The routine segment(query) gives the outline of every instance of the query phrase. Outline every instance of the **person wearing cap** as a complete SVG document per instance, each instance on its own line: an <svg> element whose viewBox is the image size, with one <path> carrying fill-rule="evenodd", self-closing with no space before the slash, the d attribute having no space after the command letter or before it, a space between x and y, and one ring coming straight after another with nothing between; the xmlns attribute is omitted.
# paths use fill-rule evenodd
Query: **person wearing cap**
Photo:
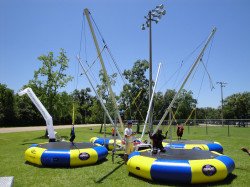
<svg viewBox="0 0 250 187"><path fill-rule="evenodd" d="M133 137L135 133L133 133L132 126L132 121L128 121L127 124L127 129L126 127L124 133L125 139L124 137L125 143L125 150L124 159L126 163L128 159L128 155L132 152L133 152Z"/></svg>

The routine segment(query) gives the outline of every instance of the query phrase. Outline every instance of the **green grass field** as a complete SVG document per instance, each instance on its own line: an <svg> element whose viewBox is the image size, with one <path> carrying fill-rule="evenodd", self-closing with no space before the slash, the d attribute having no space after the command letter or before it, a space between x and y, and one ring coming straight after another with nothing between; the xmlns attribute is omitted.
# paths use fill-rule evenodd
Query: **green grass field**
<svg viewBox="0 0 250 187"><path fill-rule="evenodd" d="M113 164L111 154L108 155L107 160L96 165L73 168L48 168L31 165L26 163L24 159L24 151L33 143L41 143L46 141L46 139L40 138L44 135L44 131L36 131L32 132L24 132L0 134L0 176L14 176L14 186L86 186L152 186L177 186L174 184L163 184L145 180L131 175L127 171L122 159L117 155ZM206 127L190 127L189 132L187 126L185 129L183 139L210 140L217 141L221 143L224 149L224 154L230 156L235 162L236 167L232 174L227 177L226 180L218 183L212 183L203 186L250 186L250 157L239 149L242 147L250 147L250 140L249 138L250 128L230 127L230 137L227 136L227 126L223 127L209 127L206 132ZM95 127L92 131L90 128L78 128L76 125L76 142L80 142L84 141L89 142L89 139L94 136L100 136L99 132L99 128ZM68 129L56 130L60 136L69 136L70 130ZM173 133L173 139L176 139L175 133Z"/></svg>

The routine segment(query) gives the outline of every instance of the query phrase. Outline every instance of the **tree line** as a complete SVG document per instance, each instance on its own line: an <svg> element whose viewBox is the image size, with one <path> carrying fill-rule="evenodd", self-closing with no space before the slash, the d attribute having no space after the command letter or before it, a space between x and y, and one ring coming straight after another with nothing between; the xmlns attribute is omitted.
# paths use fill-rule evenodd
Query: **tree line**
<svg viewBox="0 0 250 187"><path fill-rule="evenodd" d="M54 57L54 52L49 52L48 54L39 56L38 59L41 63L41 67L35 71L33 79L21 88L21 90L27 87L31 87L37 96L51 115L53 119L54 124L70 124L74 121L76 124L95 123L103 123L104 112L98 100L90 88L86 88L79 90L75 89L72 93L62 92L59 91L67 85L73 78L66 74L69 60L65 52L62 48L58 57ZM137 60L132 68L123 72L124 77L128 83L124 85L120 94L116 95L121 116L126 120L130 119L142 122L145 120L149 102L148 89L148 84L149 80L146 77L146 72L150 66L146 60ZM27 96L21 97L6 85L0 83L0 124L2 127L15 126L32 126L45 124L44 120L39 112ZM204 108L196 108L197 100L194 99L192 91L182 90L182 91L176 102L174 103L173 110L176 119L221 119L221 107L215 108L208 107ZM224 99L223 112L224 119L245 119L250 118L250 92L243 92L234 94ZM156 121L160 119L176 93L176 90L169 89L165 93L161 92L155 93L154 100L154 108L153 117ZM97 86L97 92L106 102L106 106L112 117L116 117L113 105L108 93L107 86L107 82L101 70L99 76L102 84ZM109 76L110 83L115 86L115 80L117 73ZM195 115L192 111L196 109Z"/></svg>

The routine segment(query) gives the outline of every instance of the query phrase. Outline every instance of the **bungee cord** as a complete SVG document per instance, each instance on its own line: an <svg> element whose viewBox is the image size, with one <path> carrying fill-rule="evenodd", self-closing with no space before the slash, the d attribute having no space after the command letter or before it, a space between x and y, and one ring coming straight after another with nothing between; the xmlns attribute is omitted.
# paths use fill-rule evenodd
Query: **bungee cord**
<svg viewBox="0 0 250 187"><path fill-rule="evenodd" d="M89 69L93 68L92 67L97 61L104 50L105 48L105 46L104 46L101 51L99 55L98 53L98 55L94 61L89 65L87 62L86 60L86 62L88 66L88 69L86 70L88 73Z"/></svg>
<svg viewBox="0 0 250 187"><path fill-rule="evenodd" d="M157 125L153 133L153 135L154 135L162 124L162 123L167 115L171 109L176 100L184 86L185 86L186 83L193 71L196 65L199 63L200 59L204 53L206 48L207 48L207 46L211 39L215 33L216 32L216 28L213 28L206 42L206 43L199 54L195 61L190 69L190 70L186 78L181 85L178 91L175 95L173 99L166 110L165 111L165 112L161 119Z"/></svg>
<svg viewBox="0 0 250 187"><path fill-rule="evenodd" d="M201 90L204 80L204 79L206 72L209 78L210 83L211 85L211 77L206 67L206 66L208 63L209 58L214 37L212 37L211 42L210 48L208 54L206 65L205 65L203 61L204 53L199 61L203 64L204 70L201 82L199 89L198 94L196 98L196 100L197 102L200 95ZM172 112L173 119L171 121L167 130L168 131L172 123L173 120L178 123L175 117L179 109L179 105L180 106L179 104L174 114L172 109L171 113ZM196 109L196 107L194 107L191 111L188 117L184 123L182 124L184 125L188 124L187 123L190 119L193 113ZM189 87L190 86L193 79L198 69L199 65L198 63L198 66L197 66L195 71L191 79L190 83Z"/></svg>
<svg viewBox="0 0 250 187"><path fill-rule="evenodd" d="M167 84L175 75L176 77L173 85L175 85L179 76L181 70L186 62L187 61L191 58L198 49L205 43L205 38L194 50L181 60L180 66L176 70L164 84L161 88ZM211 91L212 90L214 86L213 87L213 82L211 77L206 67L208 63L211 50L213 42L214 37L212 37L210 46L208 54L208 59L207 57L206 66L203 61L203 56L200 60L201 63L205 69L207 74L209 78L210 83L210 87L212 87ZM190 83L189 81L189 88L191 84L198 69L199 65L198 63L198 65L195 69L194 74L193 73ZM154 111L154 115L156 115L156 120L166 106L164 105L161 106L160 113L159 111L157 115ZM204 74L202 78L201 84L199 90L198 95L196 99L197 100L198 100L200 93L204 78L205 74ZM179 107L177 107L176 111L177 113L177 111ZM184 75L183 78L184 80Z"/></svg>
<svg viewBox="0 0 250 187"><path fill-rule="evenodd" d="M110 49L105 41L103 36L93 17L91 13L89 13L91 19L94 24L95 27L97 31L100 36L101 40L103 43L105 47L105 48L110 56L118 72L118 73L122 79L123 83L126 84L126 82L123 75L122 76L121 70L120 70L118 65L113 55L112 54ZM139 112L139 114L143 120L143 116L139 109L138 105L137 105L135 101L134 104L136 108L137 112ZM130 91L129 93L132 98L132 94ZM129 108L131 108L131 104L130 103ZM135 91L133 93L137 91L135 89ZM112 66L113 65L109 66L112 67ZM138 89L139 91L139 88Z"/></svg>

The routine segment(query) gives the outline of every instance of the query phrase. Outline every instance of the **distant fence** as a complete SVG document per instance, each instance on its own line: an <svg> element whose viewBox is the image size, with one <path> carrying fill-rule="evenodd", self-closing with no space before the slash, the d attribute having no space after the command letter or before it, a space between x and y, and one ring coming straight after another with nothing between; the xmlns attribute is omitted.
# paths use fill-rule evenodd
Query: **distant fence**
<svg viewBox="0 0 250 187"><path fill-rule="evenodd" d="M248 127L250 124L250 119L223 119L225 120L219 119L191 119L184 125L187 126L187 131L189 135L191 125L192 126L195 127L201 126L205 127L206 131L206 134L208 134L208 127L215 126L213 127L219 126L223 126L227 128L227 136L230 136L231 127ZM177 122L175 121L172 122L172 125L182 124L186 122L186 119L178 119ZM167 125L169 124L169 120L165 120L162 124L163 125ZM154 121L154 125L156 125L160 122L156 120Z"/></svg>
<svg viewBox="0 0 250 187"><path fill-rule="evenodd" d="M178 119L177 121L178 124L186 122L186 125L191 125L189 126L204 124L215 125L228 125L242 127L248 127L250 124L250 119L217 119L190 119L187 123L186 120L187 119ZM164 120L162 124L165 125L169 124L169 120ZM154 120L154 125L158 124L159 122L159 120ZM173 125L176 125L176 122L174 121L173 120Z"/></svg>
<svg viewBox="0 0 250 187"><path fill-rule="evenodd" d="M176 125L177 123L179 124L187 122L186 123L185 125L189 125L190 126L203 124L216 125L226 125L242 127L248 127L250 124L250 119L214 119L191 119L186 122L186 119L178 119L177 122L173 120L172 123L172 125ZM167 125L169 124L169 120L164 120L162 124L163 125ZM133 122L133 124L138 124L139 122L139 120L129 120ZM160 120L154 120L153 124L156 125L158 124ZM142 123L144 123L144 121L140 121L140 125ZM127 123L127 120L123 121L126 123Z"/></svg>

